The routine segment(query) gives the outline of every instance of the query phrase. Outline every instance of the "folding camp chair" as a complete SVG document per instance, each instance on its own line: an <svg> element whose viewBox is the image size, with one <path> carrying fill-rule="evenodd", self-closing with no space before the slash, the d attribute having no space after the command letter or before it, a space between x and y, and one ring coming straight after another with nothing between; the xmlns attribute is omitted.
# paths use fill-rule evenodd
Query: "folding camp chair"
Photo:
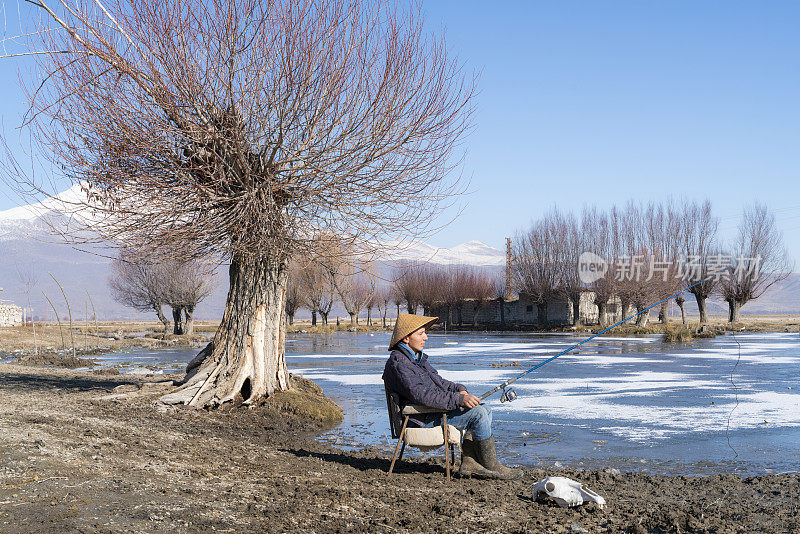
<svg viewBox="0 0 800 534"><path fill-rule="evenodd" d="M447 480L451 480L451 463L455 463L455 446L459 445L459 451L462 437L462 431L451 425L447 424L447 416L446 411L418 405L409 405L404 407L401 412L398 395L385 388L392 439L398 439L387 475L391 475L396 461L401 460L406 446L407 445L426 451L434 450L445 445L445 463ZM416 428L408 426L409 418L415 414L442 413L442 425L430 428Z"/></svg>

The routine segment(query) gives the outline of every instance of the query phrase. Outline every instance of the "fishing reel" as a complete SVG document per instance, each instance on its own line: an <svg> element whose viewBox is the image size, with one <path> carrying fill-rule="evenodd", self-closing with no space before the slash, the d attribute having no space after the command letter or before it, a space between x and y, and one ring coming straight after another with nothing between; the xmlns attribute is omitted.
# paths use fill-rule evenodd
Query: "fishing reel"
<svg viewBox="0 0 800 534"><path fill-rule="evenodd" d="M500 400L501 403L507 402L511 402L517 398L517 393L513 389L509 388L503 388Z"/></svg>

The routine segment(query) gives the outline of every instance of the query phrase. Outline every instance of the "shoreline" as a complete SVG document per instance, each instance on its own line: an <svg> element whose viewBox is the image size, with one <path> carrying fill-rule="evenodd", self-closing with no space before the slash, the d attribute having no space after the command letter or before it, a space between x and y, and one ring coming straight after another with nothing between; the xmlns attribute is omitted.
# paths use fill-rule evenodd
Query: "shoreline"
<svg viewBox="0 0 800 534"><path fill-rule="evenodd" d="M33 355L36 349L41 353L54 355L73 353L81 357L139 347L156 350L183 347L194 347L201 348L212 339L218 325L217 321L196 321L194 335L164 335L162 325L154 321L109 321L84 323L76 321L73 325L72 336L68 328L52 323L37 323L35 337L32 326L0 327L0 360ZM743 316L743 322L732 325L724 320L726 316L709 316L708 330L721 333L728 331L747 333L787 332L800 334L800 314L776 314ZM451 332L457 333L468 332L502 334L557 334L590 335L603 329L597 325L579 326L563 326L541 329L534 325L519 325L513 328L494 328L495 325L464 325L445 329L438 325L431 331L436 334ZM391 323L385 328L378 324L353 326L343 323L337 328L335 324L315 326L297 321L294 325L287 327L287 335L326 335L335 332L370 333L391 331ZM680 328L681 322L673 318L668 324L651 323L644 327L630 326L619 326L605 335L614 336L629 336L663 334L667 325ZM696 316L689 316L688 327L691 331L700 327Z"/></svg>
<svg viewBox="0 0 800 534"><path fill-rule="evenodd" d="M386 475L390 456L371 447L345 452L315 439L324 428L305 420L268 411L228 408L212 412L190 409L156 409L152 402L169 386L164 375L154 378L126 375L104 376L89 372L0 364L0 430L5 439L0 442L0 530L11 532L71 531L88 532L193 532L254 530L268 532L433 532L442 530L500 532L579 532L572 525L590 532L791 532L800 529L796 498L800 485L798 473L744 477L728 474L699 477L650 475L646 473L618 473L613 470L549 470L525 467L523 479L507 482L470 479L445 481L442 456L401 462L392 478ZM584 483L609 501L604 511L591 504L571 509L532 501L533 482L550 475L566 476ZM137 392L131 399L119 396L118 392Z"/></svg>

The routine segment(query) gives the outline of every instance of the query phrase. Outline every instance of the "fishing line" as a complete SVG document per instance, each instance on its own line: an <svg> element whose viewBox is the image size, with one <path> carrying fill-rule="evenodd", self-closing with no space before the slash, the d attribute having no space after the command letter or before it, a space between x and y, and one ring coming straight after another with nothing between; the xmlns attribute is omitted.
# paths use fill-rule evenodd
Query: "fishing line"
<svg viewBox="0 0 800 534"><path fill-rule="evenodd" d="M726 435L728 446L734 453L734 460L738 457L738 453L735 448L732 447L730 440L730 422L733 412L737 409L739 404L738 391L738 387L733 380L733 375L740 362L741 356L741 346L732 330L731 329L731 334L738 347L738 357L732 369L731 368L729 379L733 387L735 395L735 405L728 414L726 431Z"/></svg>
<svg viewBox="0 0 800 534"><path fill-rule="evenodd" d="M501 402L510 402L517 398L516 391L507 387L530 373L602 334L625 322L637 317L655 307L706 281L714 277L708 277L687 287L624 319L587 338L555 355L543 361L519 375L508 380L479 396L481 401L487 398L498 391L503 390L501 397Z"/></svg>

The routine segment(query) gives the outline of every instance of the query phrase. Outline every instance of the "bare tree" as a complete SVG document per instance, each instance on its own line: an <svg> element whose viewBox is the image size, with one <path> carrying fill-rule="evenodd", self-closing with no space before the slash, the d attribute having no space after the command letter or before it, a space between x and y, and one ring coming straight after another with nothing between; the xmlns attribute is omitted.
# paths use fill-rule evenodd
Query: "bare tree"
<svg viewBox="0 0 800 534"><path fill-rule="evenodd" d="M497 303L499 310L501 328L505 327L506 322L505 313L505 306L508 290L505 277L497 277L494 282L494 288L493 292L494 296L493 300Z"/></svg>
<svg viewBox="0 0 800 534"><path fill-rule="evenodd" d="M676 304L679 308L681 313L681 319L683 326L687 325L687 321L685 307L685 298L681 295L677 295L674 300Z"/></svg>
<svg viewBox="0 0 800 534"><path fill-rule="evenodd" d="M328 270L319 263L318 260L312 260L302 271L302 275L300 280L301 292L304 296L306 304L310 310L312 315L312 326L317 326L317 314L321 316L323 324L327 324L327 317L334 303L334 288Z"/></svg>
<svg viewBox="0 0 800 534"><path fill-rule="evenodd" d="M653 252L653 260L650 266L648 276L653 280L656 296L660 300L666 299L680 289L682 282L678 275L678 260L680 253L680 246L681 222L680 211L671 199L663 203L650 204L646 213L648 224L648 238L651 244L650 248ZM668 310L669 301L664 301L661 306L659 312L660 323L669 323ZM685 312L682 306L682 301L679 305L676 297L676 303L682 311L682 320L685 325Z"/></svg>
<svg viewBox="0 0 800 534"><path fill-rule="evenodd" d="M581 227L573 214L562 214L557 210L553 210L550 216L553 221L557 238L563 245L563 263L561 267L560 284L558 288L560 293L567 298L571 306L572 321L573 325L577 325L581 322L580 313L580 306L581 296L586 287L580 278L578 263L580 255L587 250L587 238L590 231L588 218L583 217Z"/></svg>
<svg viewBox="0 0 800 534"><path fill-rule="evenodd" d="M594 295L594 303L598 309L598 322L600 326L607 326L608 305L614 294L615 288L613 271L607 267L612 263L616 251L610 219L608 214L599 210L595 207L583 209L581 220L581 226L583 230L586 251L593 253L606 261L606 271L588 286Z"/></svg>
<svg viewBox="0 0 800 534"><path fill-rule="evenodd" d="M717 232L719 224L719 219L713 215L710 201L706 200L701 204L694 202L686 202L682 211L682 228L681 235L682 247L684 255L679 275L694 296L698 307L701 325L707 323L706 299L715 292L720 279L714 276L716 269L721 267L715 264L714 259L719 257L719 251L717 243Z"/></svg>
<svg viewBox="0 0 800 534"><path fill-rule="evenodd" d="M171 307L173 311L173 333L177 335L193 335L194 318L194 311L197 305L207 297L213 288L213 272L212 267L197 261L175 259L162 265L159 273L166 278L162 281L161 288L163 296L163 302Z"/></svg>
<svg viewBox="0 0 800 534"><path fill-rule="evenodd" d="M418 266L407 262L401 262L398 266L395 273L395 287L396 291L395 302L399 313L400 304L404 302L408 313L415 314L419 305L420 307L422 298L421 287L421 283L419 279L419 270Z"/></svg>
<svg viewBox="0 0 800 534"><path fill-rule="evenodd" d="M341 252L335 256L336 261L329 261L329 272L335 289L340 301L350 317L350 325L358 325L358 316L367 304L375 291L375 278L372 272L372 266L368 263L358 262L356 258L350 254Z"/></svg>
<svg viewBox="0 0 800 534"><path fill-rule="evenodd" d="M432 264L428 264L415 268L414 278L416 285L415 292L417 295L417 300L422 307L424 314L429 315L434 306L444 300L444 292L448 291L448 277L443 268Z"/></svg>
<svg viewBox="0 0 800 534"><path fill-rule="evenodd" d="M471 285L471 272L465 266L450 266L446 272L446 279L442 286L444 296L442 300L448 305L448 322L462 326L464 322L464 308L466 304Z"/></svg>
<svg viewBox="0 0 800 534"><path fill-rule="evenodd" d="M516 285L520 294L525 295L537 305L537 320L540 326L544 326L548 323L547 315L548 305L557 295L558 288L561 284L561 276L563 269L563 244L559 242L555 224L548 217L535 222L527 232L517 234L512 241L512 252L515 270L514 274Z"/></svg>
<svg viewBox="0 0 800 534"><path fill-rule="evenodd" d="M196 261L181 261L176 259L162 263L157 263L158 258L154 258L142 252L129 249L122 249L117 259L112 262L112 275L109 280L113 299L124 305L142 311L155 311L159 320L164 326L164 333L168 335L170 323L163 313L162 305L171 306L174 323L173 333L177 335L193 333L193 314L197 304L207 297L213 287L211 267Z"/></svg>
<svg viewBox="0 0 800 534"><path fill-rule="evenodd" d="M286 288L286 314L290 325L294 325L294 318L297 311L302 305L304 301L304 297L302 291L302 281L303 274L301 266L296 261L291 263Z"/></svg>
<svg viewBox="0 0 800 534"><path fill-rule="evenodd" d="M323 325L328 325L329 321L328 317L330 313L335 302L334 292L332 290L332 285L331 287L331 291L328 293L322 295L322 299L318 308L317 309L321 317ZM337 318L337 327L338 325L338 316Z"/></svg>
<svg viewBox="0 0 800 534"><path fill-rule="evenodd" d="M494 282L486 272L474 271L472 278L471 297L473 308L473 314L472 321L473 327L478 327L478 317L481 311L492 298L495 293L495 286Z"/></svg>
<svg viewBox="0 0 800 534"><path fill-rule="evenodd" d="M164 335L169 334L170 322L164 315L161 307L165 304L163 282L167 277L163 266L155 263L130 250L123 249L111 265L112 274L109 280L112 298L122 305L141 311L154 311L164 328Z"/></svg>
<svg viewBox="0 0 800 534"><path fill-rule="evenodd" d="M35 320L33 318L30 296L31 291L35 288L38 283L38 277L35 265L31 263L25 266L19 265L16 266L16 272L17 278L22 287L26 297L26 306L24 316L24 324L26 324L30 313L30 321L33 329L34 345L34 354L38 356L38 345Z"/></svg>
<svg viewBox="0 0 800 534"><path fill-rule="evenodd" d="M385 329L387 325L386 320L390 301L391 301L393 292L391 288L387 287L379 287L375 293L374 301L378 311L382 319L382 325Z"/></svg>
<svg viewBox="0 0 800 534"><path fill-rule="evenodd" d="M397 285L397 281L396 279L395 284L392 288L392 294L391 298L396 308L396 317L398 317L400 313L400 308L403 302L404 302L404 298L402 293L400 289Z"/></svg>
<svg viewBox="0 0 800 534"><path fill-rule="evenodd" d="M792 272L793 264L783 244L782 234L775 225L775 217L764 204L755 203L744 209L732 255L733 264L730 270L721 280L721 294L729 306L729 322L739 322L741 307L749 301L759 298L772 285L784 279Z"/></svg>
<svg viewBox="0 0 800 534"><path fill-rule="evenodd" d="M367 313L367 326L372 326L372 310L378 306L378 297L377 290L373 290L368 299L365 306Z"/></svg>
<svg viewBox="0 0 800 534"><path fill-rule="evenodd" d="M629 265L627 278L618 284L618 291L621 295L626 293L630 303L636 311L636 326L646 326L649 321L650 312L648 308L658 294L664 273L656 277L656 272L650 272L651 268L655 271L657 267L662 267L664 261L663 220L663 211L653 205L646 207L630 200L624 209L622 229L623 243Z"/></svg>
<svg viewBox="0 0 800 534"><path fill-rule="evenodd" d="M206 359L194 369L181 389L161 401L213 407L241 396L246 404L289 386L284 351L285 288L291 255L312 251L320 241L359 242L363 250L391 235L418 237L463 184L449 179L453 167L462 161L453 153L468 129L474 83L464 77L460 64L449 57L447 44L424 33L420 8L406 10L393 4L339 0L155 1L62 2L56 12L44 1L31 4L42 16L28 19L44 23L28 31L43 77L30 83L32 133L66 177L83 186L93 208L91 228L104 239L120 240L141 249L158 250L180 244L186 257L219 258L229 263L230 288L222 320Z"/></svg>

